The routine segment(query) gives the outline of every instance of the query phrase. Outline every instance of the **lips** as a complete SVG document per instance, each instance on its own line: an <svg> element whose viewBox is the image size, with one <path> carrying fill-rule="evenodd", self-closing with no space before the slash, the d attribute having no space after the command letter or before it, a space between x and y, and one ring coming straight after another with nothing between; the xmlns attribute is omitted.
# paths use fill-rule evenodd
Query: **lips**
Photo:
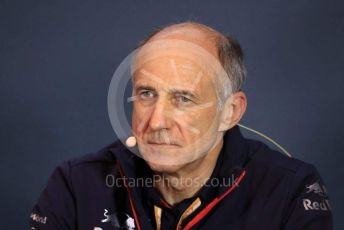
<svg viewBox="0 0 344 230"><path fill-rule="evenodd" d="M165 142L151 141L150 140L146 142L150 145L159 146L176 146L174 147L180 146L174 142L171 141L170 143Z"/></svg>
<svg viewBox="0 0 344 230"><path fill-rule="evenodd" d="M156 145L177 145L173 143L172 142L170 143L162 142L157 142L149 141L146 143Z"/></svg>

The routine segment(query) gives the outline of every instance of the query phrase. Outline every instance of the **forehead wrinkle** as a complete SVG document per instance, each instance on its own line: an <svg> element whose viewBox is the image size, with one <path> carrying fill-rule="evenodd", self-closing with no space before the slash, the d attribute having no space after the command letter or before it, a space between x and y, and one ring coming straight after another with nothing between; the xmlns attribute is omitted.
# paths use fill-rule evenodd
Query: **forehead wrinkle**
<svg viewBox="0 0 344 230"><path fill-rule="evenodd" d="M188 94L191 96L192 96L197 99L200 99L200 93L198 89L191 90L187 88L176 88L175 86L162 88L153 84L152 84L145 82L139 82L135 84L134 89L135 90L145 89L149 90L160 91L170 94L174 94L178 93L183 94Z"/></svg>
<svg viewBox="0 0 344 230"><path fill-rule="evenodd" d="M201 79L205 76L201 68L193 63L183 62L177 61L173 58L167 60L166 66L171 68L171 71L166 73L160 73L154 74L149 70L147 68L143 68L139 70L135 73L133 78L135 83L138 79L149 82L152 81L160 84L161 85L171 85L172 82L179 87L183 87L183 82L185 87L193 89L200 85ZM160 76L164 76L166 74L171 77L166 79ZM144 79L147 77L149 79Z"/></svg>
<svg viewBox="0 0 344 230"><path fill-rule="evenodd" d="M207 93L205 86L207 85L208 81L203 78L206 78L201 70L197 75L192 78L184 79L184 81L177 81L173 84L162 80L157 77L158 81L153 80L157 78L148 77L148 79L144 78L135 78L138 79L134 81L133 89L136 90L140 87L142 88L146 88L149 90L153 90L157 92L164 92L171 95L177 93L184 94L188 94L194 98L199 100L205 97ZM143 75L146 76L148 75Z"/></svg>

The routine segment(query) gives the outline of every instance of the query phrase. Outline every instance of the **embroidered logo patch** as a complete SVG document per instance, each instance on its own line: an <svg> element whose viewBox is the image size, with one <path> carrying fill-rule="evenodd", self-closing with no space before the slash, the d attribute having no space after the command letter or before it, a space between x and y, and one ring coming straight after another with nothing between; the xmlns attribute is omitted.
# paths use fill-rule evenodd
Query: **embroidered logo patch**
<svg viewBox="0 0 344 230"><path fill-rule="evenodd" d="M135 223L134 219L127 214L123 212L120 212L112 214L108 214L108 210L106 209L104 209L104 216L105 218L100 221L103 223L110 223L117 229L123 229L132 230L136 229L135 227Z"/></svg>

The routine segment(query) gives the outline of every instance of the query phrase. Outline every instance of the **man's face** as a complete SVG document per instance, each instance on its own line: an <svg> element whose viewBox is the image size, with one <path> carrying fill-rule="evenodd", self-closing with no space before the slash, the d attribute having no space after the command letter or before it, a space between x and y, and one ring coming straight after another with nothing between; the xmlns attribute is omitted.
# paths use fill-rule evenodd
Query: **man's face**
<svg viewBox="0 0 344 230"><path fill-rule="evenodd" d="M175 48L169 51L157 50L150 50L137 61L140 63L134 71L133 82L133 107L132 126L134 134L137 140L140 153L153 170L160 171L174 171L186 164L204 156L214 147L218 139L219 113L217 109L217 96L214 76L211 76L208 71L204 71L204 66L198 59L197 55L188 53L182 49Z"/></svg>

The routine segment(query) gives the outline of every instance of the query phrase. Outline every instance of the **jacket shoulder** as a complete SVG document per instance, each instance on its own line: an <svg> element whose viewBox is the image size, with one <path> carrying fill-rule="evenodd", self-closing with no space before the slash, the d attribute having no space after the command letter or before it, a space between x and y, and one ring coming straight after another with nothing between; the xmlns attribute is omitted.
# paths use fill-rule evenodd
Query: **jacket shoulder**
<svg viewBox="0 0 344 230"><path fill-rule="evenodd" d="M109 164L113 165L115 161L115 157L111 154L110 150L111 148L115 148L121 145L119 141L116 141L112 143L94 152L93 152L77 157L66 160L61 166L63 168L68 167L71 169L77 168L79 167L95 165L100 164Z"/></svg>
<svg viewBox="0 0 344 230"><path fill-rule="evenodd" d="M301 168L314 168L314 166L310 164L296 158L292 157L290 157L278 151L274 150L270 148L265 144L264 143L260 143L260 145L256 152L252 153L249 154L249 162L251 162L254 166L271 170L282 170L286 172L287 173L294 174L298 172ZM247 140L250 142L252 141L251 140ZM257 141L253 141L251 142L256 142Z"/></svg>

